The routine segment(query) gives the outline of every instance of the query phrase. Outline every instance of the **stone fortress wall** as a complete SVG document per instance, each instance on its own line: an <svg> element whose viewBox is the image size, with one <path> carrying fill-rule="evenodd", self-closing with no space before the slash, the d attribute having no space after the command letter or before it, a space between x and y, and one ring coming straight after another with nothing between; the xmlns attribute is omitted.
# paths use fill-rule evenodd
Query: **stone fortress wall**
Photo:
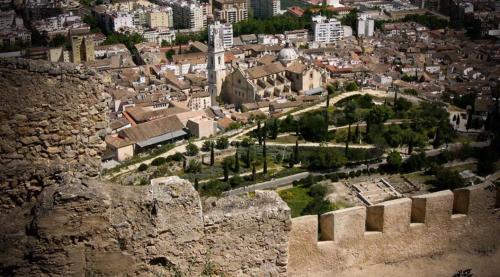
<svg viewBox="0 0 500 277"><path fill-rule="evenodd" d="M275 192L258 192L253 196L201 200L191 184L176 177L157 179L147 186L120 186L98 180L100 157L104 148L102 139L107 127L106 113L109 97L104 91L104 85L93 71L70 64L53 64L42 61L0 59L0 189L0 276L115 276L119 275L174 276L179 272L187 276L197 276L203 273L224 273L228 276L318 276L322 273L329 277L334 272L357 265L394 262L461 249L487 252L497 248L499 229L497 208L499 196L492 186L484 185L385 202L369 208L357 207L332 212L320 216L306 216L291 220L289 209ZM323 231L318 242L318 227Z"/></svg>
<svg viewBox="0 0 500 277"><path fill-rule="evenodd" d="M353 267L366 266L382 263L394 263L419 257L430 256L456 251L490 253L495 252L500 243L499 239L500 229L499 212L500 190L490 183L453 190L448 190L407 198L402 198L384 202L368 207L363 206L344 209L326 213L320 216L305 216L293 219L290 237L290 257L288 271L291 276L307 276L308 272L317 272L317 276L327 276ZM318 237L318 229L322 230Z"/></svg>
<svg viewBox="0 0 500 277"><path fill-rule="evenodd" d="M150 276L197 276L203 273L224 273L229 276L282 276L286 274L288 255L288 234L291 228L290 210L277 194L272 192L260 192L252 197L232 197L202 201L190 182L174 177L158 179L148 186L135 187L106 183L97 179L100 169L100 158L105 147L102 139L108 125L106 114L109 97L105 92L104 83L96 72L71 64L55 64L47 62L17 59L0 59L0 133L0 250L0 276L123 276L127 275Z"/></svg>
<svg viewBox="0 0 500 277"><path fill-rule="evenodd" d="M108 96L95 76L95 72L70 63L53 64L43 61L16 59L0 59L0 178L0 211L22 205L38 195L43 187L54 183L61 178L89 176L97 176L100 170L100 157L105 148L103 139L108 125L106 118Z"/></svg>

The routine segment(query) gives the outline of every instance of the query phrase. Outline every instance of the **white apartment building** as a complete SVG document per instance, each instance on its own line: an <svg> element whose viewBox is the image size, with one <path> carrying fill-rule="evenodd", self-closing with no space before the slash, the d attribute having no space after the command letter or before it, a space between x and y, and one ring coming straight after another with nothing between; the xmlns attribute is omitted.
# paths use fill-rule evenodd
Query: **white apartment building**
<svg viewBox="0 0 500 277"><path fill-rule="evenodd" d="M333 18L328 19L327 17L319 15L312 17L313 25L314 41L321 43L329 43L337 41L343 37L343 29L341 23L337 20Z"/></svg>
<svg viewBox="0 0 500 277"><path fill-rule="evenodd" d="M143 36L146 41L156 43L160 45L164 41L171 44L175 41L176 35L175 36L175 31L164 27L158 27L158 28L146 30L143 32Z"/></svg>
<svg viewBox="0 0 500 277"><path fill-rule="evenodd" d="M358 37L372 37L374 32L374 20L368 16L366 15L360 15L357 20L357 33Z"/></svg>
<svg viewBox="0 0 500 277"><path fill-rule="evenodd" d="M152 11L146 14L146 25L151 28L164 27L173 27L173 19L172 8L168 7L166 9L162 10Z"/></svg>
<svg viewBox="0 0 500 277"><path fill-rule="evenodd" d="M280 0L251 0L251 6L253 9L255 18L264 19L269 18L271 17L279 14L281 9L280 4Z"/></svg>
<svg viewBox="0 0 500 277"><path fill-rule="evenodd" d="M190 29L194 31L198 31L203 29L203 28L207 27L207 10L208 6L206 6L194 3L178 2L174 2L172 5L173 13L173 17L174 27L177 29Z"/></svg>
<svg viewBox="0 0 500 277"><path fill-rule="evenodd" d="M110 18L110 26L113 31L116 32L124 28L132 28L134 27L132 14L124 12L118 12L110 15L109 20Z"/></svg>
<svg viewBox="0 0 500 277"><path fill-rule="evenodd" d="M221 24L221 23L217 21L213 24L222 30L223 44L224 48L226 48L227 49L232 47L233 45L233 28L232 24L227 23L225 24ZM213 41L213 37L210 37L209 40L212 41ZM214 34L212 33L208 34L211 36Z"/></svg>

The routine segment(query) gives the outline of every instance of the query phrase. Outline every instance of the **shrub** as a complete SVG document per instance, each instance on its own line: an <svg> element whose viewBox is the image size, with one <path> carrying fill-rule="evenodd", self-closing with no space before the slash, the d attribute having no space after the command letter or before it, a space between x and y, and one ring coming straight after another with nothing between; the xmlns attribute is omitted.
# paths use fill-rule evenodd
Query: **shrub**
<svg viewBox="0 0 500 277"><path fill-rule="evenodd" d="M241 176L237 175L235 175L231 178L230 179L229 183L232 189L233 188L239 187L244 180Z"/></svg>
<svg viewBox="0 0 500 277"><path fill-rule="evenodd" d="M199 149L195 144L190 142L186 147L186 155L191 156L195 156L199 153Z"/></svg>
<svg viewBox="0 0 500 277"><path fill-rule="evenodd" d="M141 163L138 168L138 171L141 172L146 171L148 169L148 165L144 164L145 163Z"/></svg>
<svg viewBox="0 0 500 277"><path fill-rule="evenodd" d="M184 157L183 154L182 154L178 152L174 153L176 154L170 155L167 157L167 161L175 161L179 162L183 160Z"/></svg>
<svg viewBox="0 0 500 277"><path fill-rule="evenodd" d="M227 149L229 146L229 142L227 137L221 137L217 139L216 142L215 148L222 150L223 149Z"/></svg>
<svg viewBox="0 0 500 277"><path fill-rule="evenodd" d="M166 159L162 157L159 157L155 159L151 162L152 167L153 166L159 166L166 163L167 161Z"/></svg>
<svg viewBox="0 0 500 277"><path fill-rule="evenodd" d="M210 140L205 140L203 143L202 148L201 146L201 151L205 152L209 152L211 148L211 144L214 143Z"/></svg>

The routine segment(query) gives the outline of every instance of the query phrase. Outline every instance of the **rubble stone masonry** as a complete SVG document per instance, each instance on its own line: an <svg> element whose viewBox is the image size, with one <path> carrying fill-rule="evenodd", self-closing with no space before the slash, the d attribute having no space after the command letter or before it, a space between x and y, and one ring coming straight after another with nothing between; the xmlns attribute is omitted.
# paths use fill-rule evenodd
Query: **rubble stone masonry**
<svg viewBox="0 0 500 277"><path fill-rule="evenodd" d="M288 237L291 227L290 210L275 192L257 192L254 196L207 199L203 204L198 194L190 183L177 177L167 177L153 180L149 186L124 186L104 182L98 179L101 152L105 149L102 140L107 128L106 112L109 96L103 93L103 85L95 72L69 64L52 64L48 62L6 59L0 61L1 106L0 111L1 150L0 177L0 276L180 276L198 276L202 274L224 274L228 276L286 276L288 260Z"/></svg>

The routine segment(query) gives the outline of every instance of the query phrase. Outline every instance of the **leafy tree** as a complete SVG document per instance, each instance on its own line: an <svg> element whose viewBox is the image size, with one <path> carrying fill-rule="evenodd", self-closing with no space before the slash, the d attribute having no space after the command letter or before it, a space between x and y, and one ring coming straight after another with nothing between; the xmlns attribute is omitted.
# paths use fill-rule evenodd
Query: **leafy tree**
<svg viewBox="0 0 500 277"><path fill-rule="evenodd" d="M202 145L201 150L201 151L205 152L209 152L213 143L213 141L209 140L205 140Z"/></svg>
<svg viewBox="0 0 500 277"><path fill-rule="evenodd" d="M356 30L356 24L358 16L357 11L356 9L352 10L351 11L351 12L343 17L341 20L341 24L344 25L349 26L354 30Z"/></svg>
<svg viewBox="0 0 500 277"><path fill-rule="evenodd" d="M194 156L198 155L199 151L199 148L194 143L190 142L186 147L186 155L189 156Z"/></svg>
<svg viewBox="0 0 500 277"><path fill-rule="evenodd" d="M370 127L374 125L381 125L393 116L393 112L388 107L384 106L375 106L366 114L365 119L367 126L366 125L366 129L367 135L370 131Z"/></svg>
<svg viewBox="0 0 500 277"><path fill-rule="evenodd" d="M165 53L165 57L166 57L168 61L172 62L173 58L173 56L175 53L176 52L172 49L170 49Z"/></svg>
<svg viewBox="0 0 500 277"><path fill-rule="evenodd" d="M451 190L465 186L465 182L457 172L449 169L448 168L438 167L435 171L435 175L436 179L433 184L436 189L442 190L451 189Z"/></svg>
<svg viewBox="0 0 500 277"><path fill-rule="evenodd" d="M140 172L144 171L148 169L148 165L143 163L141 163L138 168L139 173Z"/></svg>
<svg viewBox="0 0 500 277"><path fill-rule="evenodd" d="M348 83L346 87L346 91L350 92L351 91L355 91L359 89L356 83L355 82L352 82Z"/></svg>
<svg viewBox="0 0 500 277"><path fill-rule="evenodd" d="M421 152L418 154L413 154L407 159L403 162L402 166L402 170L405 172L412 172L420 170L426 166L427 164L427 159L425 153L426 152Z"/></svg>
<svg viewBox="0 0 500 277"><path fill-rule="evenodd" d="M202 168L202 167L201 163L197 160L195 159L191 159L189 162L187 169L187 172L192 173L197 173L201 172Z"/></svg>
<svg viewBox="0 0 500 277"><path fill-rule="evenodd" d="M215 147L220 150L225 149L227 149L229 146L229 142L227 137L221 137L216 140L216 145Z"/></svg>
<svg viewBox="0 0 500 277"><path fill-rule="evenodd" d="M324 116L318 113L306 113L300 118L299 122L300 134L305 140L317 142L324 141L328 141L328 133L325 127L326 124Z"/></svg>
<svg viewBox="0 0 500 277"><path fill-rule="evenodd" d="M311 170L325 170L329 169L329 170L341 167L346 163L347 159L337 151L334 149L323 148L319 151L314 153L314 154L307 157L308 168Z"/></svg>
<svg viewBox="0 0 500 277"><path fill-rule="evenodd" d="M388 155L387 160L387 169L392 172L396 172L401 168L402 162L402 158L399 152L395 151L391 151Z"/></svg>

